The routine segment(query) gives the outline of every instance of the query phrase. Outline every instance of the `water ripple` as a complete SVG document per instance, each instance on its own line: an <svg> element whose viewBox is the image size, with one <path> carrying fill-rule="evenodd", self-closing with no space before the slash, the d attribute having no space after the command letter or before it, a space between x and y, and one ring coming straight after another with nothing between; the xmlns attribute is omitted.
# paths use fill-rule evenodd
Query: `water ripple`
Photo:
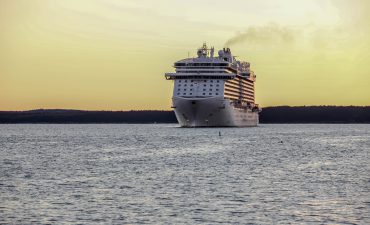
<svg viewBox="0 0 370 225"><path fill-rule="evenodd" d="M0 223L11 224L204 224L370 224L370 125L262 125L256 128L181 129L173 125L0 125ZM220 130L223 136L217 135Z"/></svg>

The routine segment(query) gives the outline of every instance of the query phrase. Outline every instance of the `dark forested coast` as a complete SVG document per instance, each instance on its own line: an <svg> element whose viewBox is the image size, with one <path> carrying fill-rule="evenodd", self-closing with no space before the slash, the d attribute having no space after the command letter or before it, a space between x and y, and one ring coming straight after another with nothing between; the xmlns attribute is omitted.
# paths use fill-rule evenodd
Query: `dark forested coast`
<svg viewBox="0 0 370 225"><path fill-rule="evenodd" d="M363 107L353 106L301 106L297 107L281 106L271 107L264 108L260 115L260 121L263 123L370 123L370 106Z"/></svg>
<svg viewBox="0 0 370 225"><path fill-rule="evenodd" d="M177 122L173 111L94 111L72 110L63 110L55 109L47 110L39 109L41 110L19 111L0 111L0 123L175 123ZM265 107L260 114L260 122L263 123L370 123L370 106L363 107L355 106L304 106L300 107L278 106L276 107Z"/></svg>

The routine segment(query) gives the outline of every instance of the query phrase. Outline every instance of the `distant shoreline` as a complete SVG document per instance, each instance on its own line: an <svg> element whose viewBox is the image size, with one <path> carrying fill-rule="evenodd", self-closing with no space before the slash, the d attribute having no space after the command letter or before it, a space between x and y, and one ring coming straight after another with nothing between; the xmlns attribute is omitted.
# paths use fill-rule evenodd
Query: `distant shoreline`
<svg viewBox="0 0 370 225"><path fill-rule="evenodd" d="M0 111L0 124L125 124L130 124L177 123L175 115L173 111L148 110L132 111L95 111L75 110L53 109L38 109L40 110L18 111ZM269 124L295 124L299 123L310 124L370 124L370 106L298 106L294 107L286 106L265 107L260 114L260 123Z"/></svg>

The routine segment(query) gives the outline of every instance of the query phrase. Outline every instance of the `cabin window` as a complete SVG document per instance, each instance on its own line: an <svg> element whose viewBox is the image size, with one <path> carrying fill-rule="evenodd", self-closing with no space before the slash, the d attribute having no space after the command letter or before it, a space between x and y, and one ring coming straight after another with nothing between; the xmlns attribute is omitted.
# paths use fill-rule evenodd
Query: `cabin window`
<svg viewBox="0 0 370 225"><path fill-rule="evenodd" d="M206 84L204 84L204 87L206 87Z"/></svg>
<svg viewBox="0 0 370 225"><path fill-rule="evenodd" d="M177 95L180 95L180 93L177 93Z"/></svg>
<svg viewBox="0 0 370 225"><path fill-rule="evenodd" d="M205 95L205 93L202 94Z"/></svg>
<svg viewBox="0 0 370 225"><path fill-rule="evenodd" d="M212 89L209 89L209 91L212 91Z"/></svg>
<svg viewBox="0 0 370 225"><path fill-rule="evenodd" d="M203 91L206 91L206 89L203 89Z"/></svg>
<svg viewBox="0 0 370 225"><path fill-rule="evenodd" d="M218 93L215 94L218 95Z"/></svg>
<svg viewBox="0 0 370 225"><path fill-rule="evenodd" d="M185 92L187 89L184 89Z"/></svg>
<svg viewBox="0 0 370 225"><path fill-rule="evenodd" d="M219 83L219 80L217 80L217 83Z"/></svg>

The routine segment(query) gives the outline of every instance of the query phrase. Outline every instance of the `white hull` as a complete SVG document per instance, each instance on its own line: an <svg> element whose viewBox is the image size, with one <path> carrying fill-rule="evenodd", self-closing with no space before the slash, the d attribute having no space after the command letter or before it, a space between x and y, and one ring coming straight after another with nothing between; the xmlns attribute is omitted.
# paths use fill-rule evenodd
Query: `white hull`
<svg viewBox="0 0 370 225"><path fill-rule="evenodd" d="M222 97L197 98L193 98L173 97L173 106L177 119L179 123L182 127L250 127L257 126L259 122L258 116L258 112L255 112L250 109L245 109L237 108L232 105L231 101Z"/></svg>

